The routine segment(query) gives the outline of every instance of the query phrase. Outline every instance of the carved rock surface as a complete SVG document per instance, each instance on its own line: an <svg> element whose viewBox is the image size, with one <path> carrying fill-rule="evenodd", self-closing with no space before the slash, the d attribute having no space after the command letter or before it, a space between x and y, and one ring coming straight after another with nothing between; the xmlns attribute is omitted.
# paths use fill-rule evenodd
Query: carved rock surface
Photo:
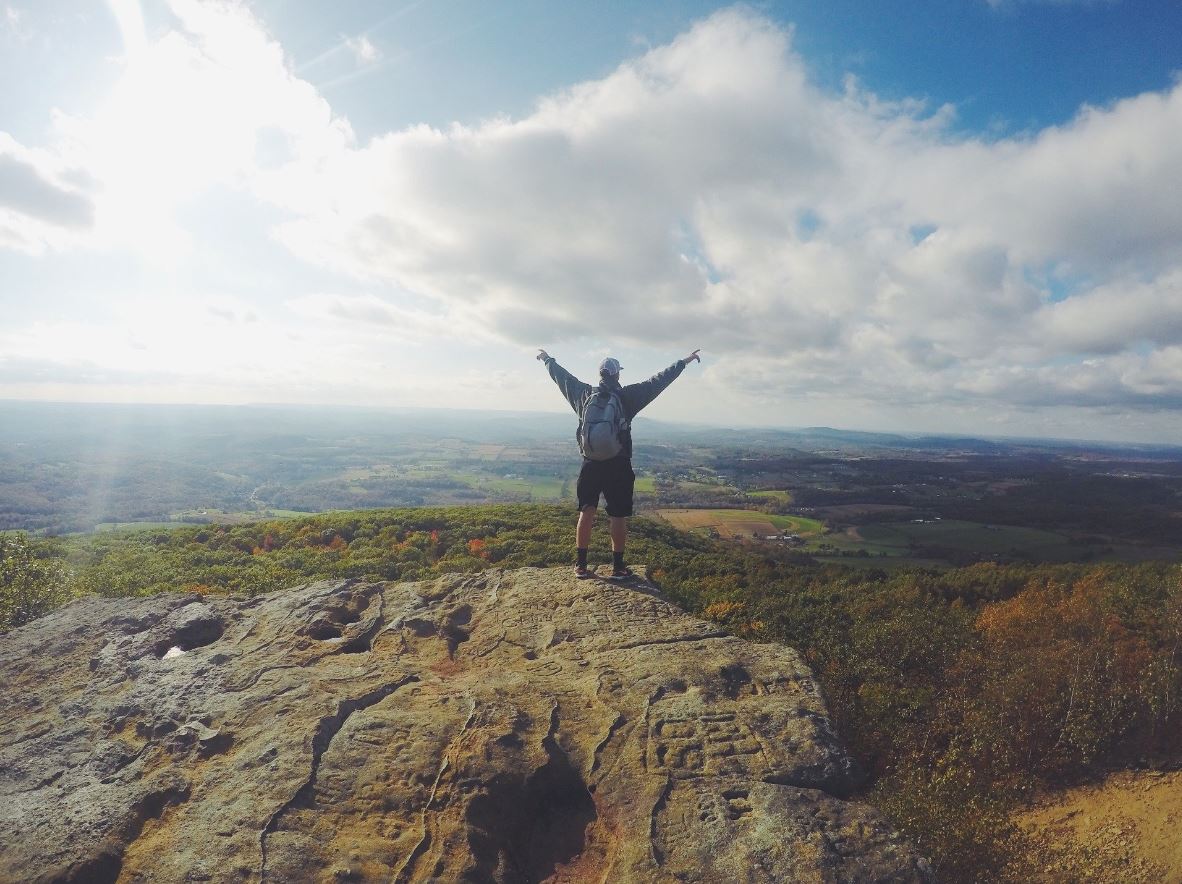
<svg viewBox="0 0 1182 884"><path fill-rule="evenodd" d="M665 602L651 584L576 580L568 569L524 569L445 577L425 583L321 582L246 600L178 595L136 599L89 598L0 638L0 880L81 882L290 881L822 882L930 880L927 863L867 806L846 800L858 775L834 734L813 676L793 649L739 640Z"/></svg>

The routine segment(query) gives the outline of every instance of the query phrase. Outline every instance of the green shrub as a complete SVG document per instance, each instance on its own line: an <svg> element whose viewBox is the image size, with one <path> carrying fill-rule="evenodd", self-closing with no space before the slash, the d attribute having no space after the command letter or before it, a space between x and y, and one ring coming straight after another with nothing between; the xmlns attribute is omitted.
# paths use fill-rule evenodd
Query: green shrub
<svg viewBox="0 0 1182 884"><path fill-rule="evenodd" d="M24 533L0 534L0 633L23 625L58 608L73 596L69 588L70 572L59 559L49 557L47 548L34 545Z"/></svg>

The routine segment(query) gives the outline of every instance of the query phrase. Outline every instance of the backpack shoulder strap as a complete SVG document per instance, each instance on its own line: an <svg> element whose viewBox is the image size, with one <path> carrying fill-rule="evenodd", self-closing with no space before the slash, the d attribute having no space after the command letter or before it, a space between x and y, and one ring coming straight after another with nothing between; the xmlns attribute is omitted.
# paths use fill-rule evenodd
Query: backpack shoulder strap
<svg viewBox="0 0 1182 884"><path fill-rule="evenodd" d="M627 412L627 409L620 390L611 390L611 396L615 403L620 415L620 422L623 427L628 427L630 423Z"/></svg>

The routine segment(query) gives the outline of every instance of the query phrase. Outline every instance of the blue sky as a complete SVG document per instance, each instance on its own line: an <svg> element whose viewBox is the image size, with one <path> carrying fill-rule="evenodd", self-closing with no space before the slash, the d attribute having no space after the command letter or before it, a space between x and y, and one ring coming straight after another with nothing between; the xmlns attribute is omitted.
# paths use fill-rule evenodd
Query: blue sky
<svg viewBox="0 0 1182 884"><path fill-rule="evenodd" d="M1177 441L1182 416L1182 4L1115 0L768 3L357 2L0 2L0 185L0 398L206 402L314 402L554 409L564 407L531 355L542 346L583 376L609 351L639 380L699 346L705 359L652 408L654 418L703 417L714 422Z"/></svg>
<svg viewBox="0 0 1182 884"><path fill-rule="evenodd" d="M958 2L947 0L830 0L818 2L754 3L748 7L796 30L794 44L819 84L838 89L847 73L855 73L881 96L895 99L918 97L937 105L953 103L965 129L1000 133L1067 122L1084 103L1103 104L1145 91L1169 88L1181 59L1182 7L1172 2ZM725 4L700 0L656 3L614 2L556 4L552 2L482 3L477 0L411 3L353 2L320 9L317 17L294 15L291 3L274 1L253 6L292 53L298 69L315 83L328 84L355 71L347 51L309 65L335 43L324 32L367 33L371 40L388 46L387 67L374 71L372 84L355 81L328 87L360 134L375 134L397 124L471 122L493 114L527 114L536 97L580 81L604 76L643 46L665 43ZM375 102L374 89L388 90Z"/></svg>

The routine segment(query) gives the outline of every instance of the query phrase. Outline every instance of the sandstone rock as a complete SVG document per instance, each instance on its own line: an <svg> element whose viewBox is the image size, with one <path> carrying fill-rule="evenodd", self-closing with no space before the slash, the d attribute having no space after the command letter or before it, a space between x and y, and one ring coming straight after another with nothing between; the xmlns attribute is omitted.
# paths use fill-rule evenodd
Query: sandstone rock
<svg viewBox="0 0 1182 884"><path fill-rule="evenodd" d="M323 582L244 600L190 596L83 600L0 639L0 879L24 881L638 881L924 881L930 878L927 864L867 806L846 800L859 776L836 739L813 676L792 649L743 642L663 601L652 585L578 581L565 568L447 576L429 584Z"/></svg>

